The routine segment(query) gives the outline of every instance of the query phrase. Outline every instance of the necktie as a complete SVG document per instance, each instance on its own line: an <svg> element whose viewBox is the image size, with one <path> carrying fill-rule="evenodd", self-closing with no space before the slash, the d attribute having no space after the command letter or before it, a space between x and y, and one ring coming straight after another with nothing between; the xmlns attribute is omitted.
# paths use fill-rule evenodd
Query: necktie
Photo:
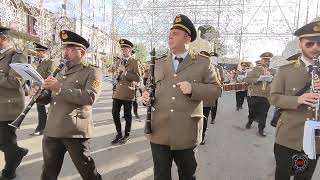
<svg viewBox="0 0 320 180"><path fill-rule="evenodd" d="M313 69L313 65L308 65L308 73L311 74Z"/></svg>
<svg viewBox="0 0 320 180"><path fill-rule="evenodd" d="M176 60L180 63L179 64L183 61L183 58L181 57L177 57L176 55L175 60Z"/></svg>
<svg viewBox="0 0 320 180"><path fill-rule="evenodd" d="M123 62L124 67L125 66L127 62L127 59L124 59Z"/></svg>

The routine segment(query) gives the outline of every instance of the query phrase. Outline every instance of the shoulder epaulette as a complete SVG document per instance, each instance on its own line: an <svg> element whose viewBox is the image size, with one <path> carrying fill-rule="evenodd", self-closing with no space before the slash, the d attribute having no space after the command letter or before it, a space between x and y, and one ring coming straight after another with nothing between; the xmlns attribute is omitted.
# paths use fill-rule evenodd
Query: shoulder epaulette
<svg viewBox="0 0 320 180"><path fill-rule="evenodd" d="M300 63L299 59L295 60L290 60L289 63L285 64L279 67L286 67L284 66L294 65L294 67L300 67Z"/></svg>
<svg viewBox="0 0 320 180"><path fill-rule="evenodd" d="M167 54L163 54L165 55L162 55L158 57L157 56L155 60L161 59L167 57Z"/></svg>
<svg viewBox="0 0 320 180"><path fill-rule="evenodd" d="M15 49L17 50L15 52L19 54L22 54L24 52L19 49Z"/></svg>
<svg viewBox="0 0 320 180"><path fill-rule="evenodd" d="M89 64L90 68L91 67L99 68L99 66L93 64Z"/></svg>
<svg viewBox="0 0 320 180"><path fill-rule="evenodd" d="M199 55L204 57L208 58L210 57L200 52Z"/></svg>

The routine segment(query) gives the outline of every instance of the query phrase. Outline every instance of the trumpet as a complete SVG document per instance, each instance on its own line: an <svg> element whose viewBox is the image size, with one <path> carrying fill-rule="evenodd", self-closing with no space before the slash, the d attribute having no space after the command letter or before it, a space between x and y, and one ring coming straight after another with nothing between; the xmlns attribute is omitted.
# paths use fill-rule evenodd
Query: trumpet
<svg viewBox="0 0 320 180"><path fill-rule="evenodd" d="M28 104L19 116L11 123L8 125L17 129L19 129L21 125L21 124L32 107L35 103L39 101L39 99L44 97L45 96L51 95L51 91L46 90L42 88L39 88L35 94L36 95L33 95L29 103ZM64 65L64 63L61 63L56 69L53 73L53 74L51 75L55 77L61 70Z"/></svg>

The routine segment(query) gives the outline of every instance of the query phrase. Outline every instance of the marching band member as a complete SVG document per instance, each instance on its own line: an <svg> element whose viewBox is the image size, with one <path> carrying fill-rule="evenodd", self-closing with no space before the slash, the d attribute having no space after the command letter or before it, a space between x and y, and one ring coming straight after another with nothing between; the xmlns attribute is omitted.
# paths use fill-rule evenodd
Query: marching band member
<svg viewBox="0 0 320 180"><path fill-rule="evenodd" d="M101 176L97 171L94 161L90 154L89 140L93 134L92 105L97 99L101 91L102 81L102 73L101 69L88 64L85 60L86 50L90 44L81 36L71 31L63 30L60 35L64 51L65 67L58 73L56 77L49 76L44 82L43 87L52 91L50 106L48 114L48 119L42 142L43 160L44 165L41 176L41 180L57 180L59 174L63 163L65 153L68 152L73 162L81 176L83 180L102 180Z"/></svg>
<svg viewBox="0 0 320 180"><path fill-rule="evenodd" d="M281 114L276 127L276 131L274 148L274 152L276 163L275 180L290 180L290 176L294 176L294 180L311 180L316 167L320 152L320 141L319 137L316 137L316 160L311 160L304 154L303 147L304 125L306 120L313 117L314 112L310 109L304 107L314 106L319 98L319 93L309 93L310 85L307 84L311 79L312 66L314 63L313 59L319 57L320 53L320 20L315 20L312 22L307 24L300 28L293 34L299 38L298 45L302 51L302 55L297 57L288 64L280 67L272 83L270 101L271 104L281 109ZM294 165L294 156L304 156L305 163L309 165L303 169L296 168ZM320 81L316 80L314 83L314 87L316 90L320 90ZM296 94L302 90L301 96Z"/></svg>
<svg viewBox="0 0 320 180"><path fill-rule="evenodd" d="M171 179L171 171L172 161L174 160L178 168L179 178L186 180L192 180L196 179L195 172L196 174L197 163L195 154L197 145L201 142L202 137L203 113L203 100L211 100L220 97L221 89L217 82L216 76L214 73L214 66L211 65L209 58L202 55L189 52L188 45L195 40L197 35L194 25L188 17L180 14L176 16L173 25L170 30L169 37L169 45L171 53L164 57L157 60L155 67L155 80L156 84L154 109L152 116L152 133L150 137L151 148L154 165L154 180L167 180ZM146 90L143 94L143 100L146 105L150 100L149 94Z"/></svg>
<svg viewBox="0 0 320 180"><path fill-rule="evenodd" d="M255 119L259 123L258 128L259 128L258 133L261 137L265 137L266 135L264 131L266 124L267 115L270 107L270 104L268 98L270 94L270 86L272 79L277 70L269 68L270 60L273 56L273 54L269 52L264 52L266 53L261 54L260 58L261 58L260 62L261 66L255 66L252 70L248 72L244 80L245 82L249 84L248 95L247 99L248 103L251 108L249 110L252 112L249 112L248 121L246 125L246 129L250 129L253 122ZM257 81L260 79L261 75L265 75L269 76L269 80Z"/></svg>

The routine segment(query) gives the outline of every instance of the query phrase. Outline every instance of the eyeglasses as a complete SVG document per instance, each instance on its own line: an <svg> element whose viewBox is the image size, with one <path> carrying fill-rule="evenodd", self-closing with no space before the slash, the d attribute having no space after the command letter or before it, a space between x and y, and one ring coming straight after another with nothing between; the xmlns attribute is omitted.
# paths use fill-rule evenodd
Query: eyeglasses
<svg viewBox="0 0 320 180"><path fill-rule="evenodd" d="M319 48L320 46L320 41L311 41L307 42L304 44L306 48L311 48L315 46L316 44Z"/></svg>

